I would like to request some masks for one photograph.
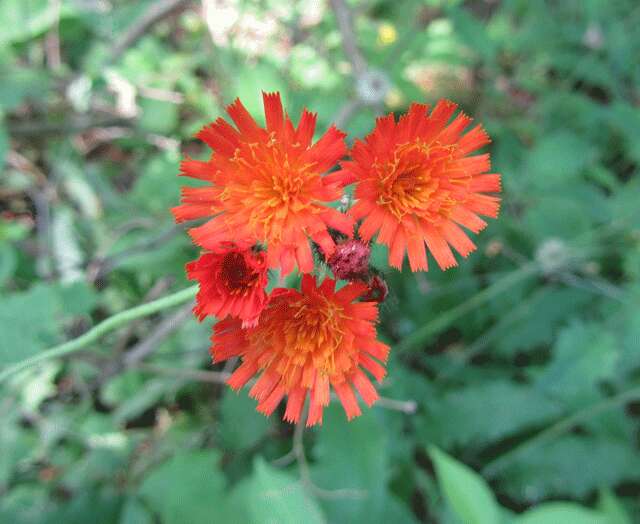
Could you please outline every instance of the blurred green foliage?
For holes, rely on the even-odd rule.
[[[210,323],[198,324],[183,310],[136,321],[72,358],[31,367],[0,385],[0,522],[26,523],[281,522],[631,523],[640,516],[640,216],[640,9],[634,0],[352,1],[353,34],[368,68],[384,72],[390,87],[376,104],[359,103],[357,75],[330,3],[316,0],[230,0],[197,2],[90,0],[2,0],[0,6],[0,161],[3,167],[0,189],[0,369],[77,335],[116,312],[186,286],[183,265],[197,253],[168,211],[179,199],[178,163],[182,154],[207,155],[192,133],[224,112],[224,106],[239,95],[257,119],[261,119],[260,90],[280,90],[294,120],[304,105],[318,112],[319,133],[336,121],[352,138],[365,136],[379,113],[404,111],[410,102],[452,98],[490,130],[494,169],[504,175],[503,212],[477,239],[478,250],[455,269],[416,274],[388,269],[384,251],[376,248],[373,259],[387,280],[392,294],[381,308],[380,336],[393,347],[383,396],[418,403],[414,414],[376,406],[351,423],[332,405],[322,427],[304,433],[307,466],[294,462],[291,426],[255,413],[253,401],[233,393],[207,375]],[[131,365],[122,364],[136,351],[144,355]],[[173,8],[150,20],[165,5]]]

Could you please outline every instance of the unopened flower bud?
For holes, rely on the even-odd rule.
[[[337,245],[334,252],[327,262],[333,272],[336,278],[346,280],[365,279],[369,269],[370,248],[364,241],[351,239]]]

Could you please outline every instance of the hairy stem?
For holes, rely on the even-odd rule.
[[[198,287],[193,286],[145,304],[137,306],[114,315],[104,320],[82,335],[74,339],[51,348],[7,367],[0,371],[0,383],[19,371],[45,361],[64,356],[84,349],[107,333],[120,327],[135,319],[151,315],[160,311],[182,304],[191,300],[195,297]]]

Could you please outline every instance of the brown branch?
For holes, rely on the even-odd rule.
[[[135,44],[145,33],[148,29],[159,21],[170,15],[179,9],[185,8],[190,2],[189,0],[163,0],[153,3],[148,11],[131,25],[124,35],[117,41],[112,50],[109,58],[110,62],[116,62],[124,53],[127,49]]]
[[[356,77],[361,76],[367,69],[367,64],[357,45],[353,25],[352,15],[350,10],[344,0],[331,0],[331,5],[335,15],[338,27],[342,40],[343,49],[353,68]]]
[[[22,137],[43,136],[55,134],[73,134],[80,133],[89,129],[100,127],[130,127],[134,122],[130,119],[126,119],[118,117],[114,117],[96,118],[88,116],[76,116],[60,122],[42,121],[35,120],[20,122],[9,122],[8,125],[9,134],[17,138]]]

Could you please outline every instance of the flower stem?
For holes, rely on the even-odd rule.
[[[185,303],[194,298],[199,286],[193,286],[172,294],[118,313],[104,320],[82,335],[74,339],[51,348],[9,366],[0,371],[0,383],[19,371],[45,361],[64,356],[82,350],[106,334],[135,319],[151,315],[160,311]]]

